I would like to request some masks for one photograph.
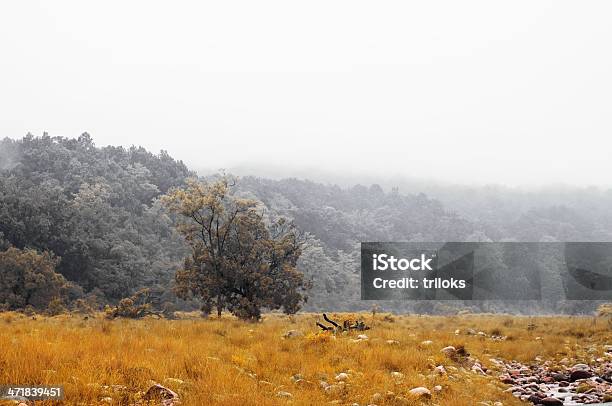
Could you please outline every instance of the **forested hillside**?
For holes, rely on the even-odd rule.
[[[188,176],[194,176],[183,163],[168,156],[165,152],[155,155],[141,148],[96,147],[89,135],[84,134],[77,139],[44,136],[40,137],[27,136],[19,141],[3,140],[0,149],[2,173],[0,177],[0,233],[5,243],[20,249],[29,248],[52,254],[59,259],[56,271],[72,283],[66,288],[69,301],[86,295],[92,302],[101,304],[128,296],[142,287],[151,287],[161,301],[163,296],[171,296],[167,288],[184,254],[183,240],[174,232],[171,221],[156,198],[172,187],[181,185]]]
[[[84,134],[76,139],[29,135],[20,140],[3,139],[0,144],[0,249],[4,250],[2,260],[29,271],[44,264],[46,277],[38,275],[23,283],[23,292],[7,292],[0,283],[0,305],[10,308],[48,304],[50,297],[43,287],[51,280],[67,306],[81,298],[94,306],[113,303],[143,288],[151,288],[151,299],[156,306],[186,306],[172,292],[174,275],[186,253],[185,243],[174,229],[174,220],[160,202],[161,196],[197,174],[165,152],[154,154],[139,147],[97,147],[89,135]],[[299,261],[299,267],[313,283],[306,310],[346,310],[367,309],[372,303],[359,301],[359,241],[481,241],[493,240],[538,241],[575,241],[610,240],[612,236],[612,193],[605,191],[545,192],[520,195],[501,188],[431,190],[438,200],[402,184],[400,189],[370,185],[345,188],[298,179],[273,180],[245,176],[237,182],[238,193],[262,201],[268,212],[291,218],[297,227],[309,235],[309,241]],[[384,309],[402,311],[446,311],[449,304],[423,303],[380,303]],[[568,308],[553,303],[543,307],[530,308],[545,311],[560,311]],[[478,310],[505,310],[472,303],[466,305]],[[529,305],[515,304],[513,310],[529,310]]]

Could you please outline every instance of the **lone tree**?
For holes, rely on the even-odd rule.
[[[194,180],[188,181],[186,187],[173,190],[162,199],[171,211],[180,215],[178,229],[184,236],[191,249],[190,255],[185,258],[183,268],[176,274],[176,289],[178,296],[185,299],[199,297],[203,302],[202,310],[208,315],[215,308],[219,317],[224,309],[243,319],[256,320],[260,318],[262,307],[271,310],[281,309],[289,315],[299,311],[302,301],[306,300],[305,292],[308,286],[303,274],[296,269],[296,263],[302,251],[303,237],[294,226],[283,218],[266,222],[256,200],[238,198],[231,192],[235,182],[225,176],[214,182],[205,183]]]

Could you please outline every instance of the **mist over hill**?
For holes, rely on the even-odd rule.
[[[163,151],[156,155],[140,147],[98,147],[87,133],[75,139],[49,136],[36,137],[29,135],[19,140],[4,139],[0,143],[0,247],[31,248],[52,253],[60,259],[56,270],[70,282],[69,299],[86,298],[96,303],[114,302],[143,288],[152,288],[155,305],[190,306],[175,297],[172,291],[174,274],[181,265],[187,247],[174,229],[174,219],[161,205],[159,198],[174,187],[179,187],[197,173]],[[359,242],[365,241],[612,241],[612,190],[561,186],[525,189],[496,186],[462,186],[395,177],[388,178],[340,176],[324,179],[324,173],[312,173],[314,180],[285,176],[276,169],[268,178],[238,172],[237,192],[260,200],[268,212],[291,218],[298,228],[310,236],[298,266],[313,283],[306,310],[364,310],[373,304],[359,299]],[[590,312],[596,305],[586,302],[563,303],[552,300],[539,303],[380,302],[387,311],[447,312],[467,308],[477,311],[554,312]]]

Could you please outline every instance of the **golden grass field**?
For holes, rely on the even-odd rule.
[[[469,315],[447,317],[423,316],[360,315],[373,329],[344,335],[317,334],[315,323],[320,315],[306,314],[294,316],[266,315],[260,323],[247,323],[229,317],[204,319],[183,315],[182,319],[106,320],[102,314],[85,319],[82,315],[40,316],[31,317],[16,313],[2,313],[0,317],[0,384],[64,385],[66,393],[65,405],[135,405],[153,381],[178,392],[182,405],[323,405],[327,404],[358,405],[466,405],[490,404],[517,405],[522,403],[503,391],[506,387],[493,376],[483,376],[462,368],[439,351],[442,347],[462,345],[487,367],[492,367],[490,357],[530,362],[537,356],[547,359],[568,358],[577,362],[592,358],[594,345],[612,344],[610,326],[605,320],[586,317],[528,317]],[[335,383],[335,377],[342,372],[349,374],[343,390],[326,391],[321,388],[320,381]],[[415,398],[407,392],[417,386],[429,387],[433,395],[430,399]],[[488,333],[509,336],[504,342],[462,332],[469,328]],[[432,371],[436,365],[445,365],[449,374],[439,375]],[[287,330],[298,330],[303,336],[282,338]],[[291,378],[300,373],[303,380],[295,384]],[[356,340],[356,335],[366,333],[368,340]],[[337,320],[356,315],[335,314]],[[433,392],[434,385],[442,385],[442,391]],[[54,403],[37,401],[36,405],[49,405]],[[383,395],[378,399],[371,399],[377,393]],[[432,344],[421,344],[430,339]]]

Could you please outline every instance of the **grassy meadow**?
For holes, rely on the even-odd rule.
[[[507,388],[496,377],[493,358],[531,363],[537,357],[546,360],[569,359],[576,362],[591,362],[603,344],[611,344],[610,324],[605,320],[585,317],[525,317],[482,315],[443,316],[398,316],[386,314],[332,315],[337,320],[360,317],[373,328],[369,331],[334,335],[320,332],[314,322],[322,318],[315,314],[303,314],[292,317],[281,315],[266,315],[260,323],[247,323],[229,317],[204,319],[183,313],[179,319],[106,320],[102,314],[86,318],[82,315],[28,316],[17,313],[2,313],[0,317],[0,384],[65,385],[65,405],[143,405],[142,395],[155,381],[179,393],[181,405],[354,405],[470,405],[516,405],[524,404],[503,390]],[[490,370],[489,375],[478,374],[445,356],[440,350],[449,345],[462,346]],[[414,387],[427,387],[432,397],[420,397],[408,393]],[[447,373],[439,374],[434,368],[443,364]],[[469,328],[485,334],[466,334]],[[36,405],[60,404],[37,401]],[[289,330],[295,330],[290,337],[283,337]],[[321,381],[332,386],[325,390]],[[503,341],[492,336],[507,336]]]

